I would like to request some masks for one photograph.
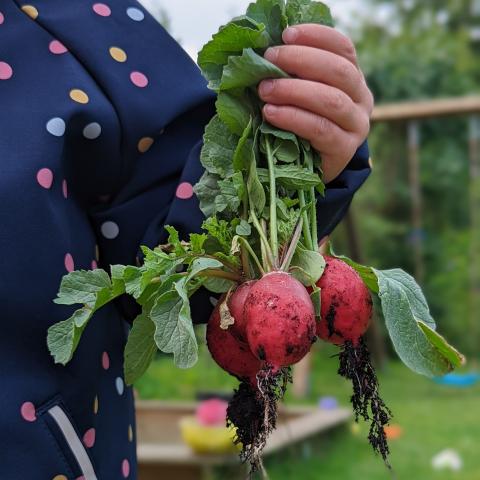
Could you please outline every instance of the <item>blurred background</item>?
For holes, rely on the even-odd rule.
[[[370,450],[367,440],[368,426],[341,415],[329,427],[325,425],[349,404],[350,386],[337,376],[336,350],[320,345],[295,373],[295,383],[285,402],[295,413],[324,410],[326,420],[316,435],[299,436],[268,456],[265,463],[272,480],[333,478],[337,480],[369,479],[480,480],[480,369],[478,364],[480,329],[480,0],[332,0],[330,4],[339,28],[355,39],[361,64],[377,102],[370,141],[374,173],[356,198],[350,213],[332,237],[336,250],[379,269],[398,266],[415,275],[424,289],[440,331],[469,358],[467,366],[456,376],[434,381],[414,375],[397,361],[378,317],[367,338],[377,366],[383,398],[395,415],[389,432],[395,477]],[[221,24],[244,12],[249,0],[142,0],[145,5],[193,57]],[[139,399],[174,402],[158,406],[177,406],[213,392],[228,394],[236,384],[214,365],[204,347],[197,367],[187,371],[175,370],[169,358],[159,357],[136,387]],[[237,478],[223,463],[167,451],[166,458],[171,457],[170,476],[155,476],[155,449],[142,448],[142,429],[150,426],[152,438],[143,437],[148,444],[164,426],[150,424],[151,411],[140,404],[139,455],[145,466],[139,480],[154,478]],[[197,330],[201,342],[205,332]],[[298,405],[311,406],[302,410]]]

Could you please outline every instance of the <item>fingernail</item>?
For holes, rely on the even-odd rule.
[[[265,80],[261,82],[260,87],[260,94],[266,96],[268,96],[272,91],[274,87],[274,81],[272,80]]]
[[[273,62],[277,59],[278,55],[278,48],[271,47],[267,49],[264,55],[265,59],[266,59],[271,62]]]
[[[269,116],[273,116],[278,111],[278,107],[275,106],[270,104],[266,104],[268,105],[265,105],[264,110],[265,114]]]
[[[283,33],[282,37],[285,43],[294,43],[298,36],[298,31],[296,28],[288,27]]]

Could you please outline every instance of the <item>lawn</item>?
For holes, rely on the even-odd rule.
[[[480,386],[464,389],[454,389],[437,385],[430,380],[414,375],[399,363],[391,363],[379,376],[383,398],[394,414],[394,423],[400,425],[404,431],[402,437],[391,442],[391,462],[395,472],[394,477],[386,470],[380,458],[372,453],[366,440],[367,428],[361,423],[359,431],[350,425],[333,433],[316,444],[315,448],[289,452],[279,457],[274,457],[267,465],[271,480],[318,480],[323,479],[346,480],[387,480],[395,477],[400,480],[480,480]],[[194,399],[197,392],[214,391],[230,391],[237,383],[223,373],[210,359],[207,351],[201,349],[199,362],[195,368],[185,371],[175,370],[169,358],[160,358],[154,362],[144,378],[136,386],[141,399]],[[336,375],[337,358],[331,356],[334,352],[329,346],[315,352],[310,395],[305,402],[315,404],[322,395],[335,396],[341,404],[348,405],[350,390],[348,384]],[[431,466],[431,458],[437,453],[447,448],[454,449],[461,455],[464,464],[461,472],[434,471]],[[295,401],[287,395],[288,404]]]

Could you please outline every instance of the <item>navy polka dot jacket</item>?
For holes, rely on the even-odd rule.
[[[197,230],[203,220],[191,187],[202,173],[199,157],[203,128],[214,113],[214,99],[196,67],[180,47],[134,0],[106,0],[107,4],[83,0],[35,0],[28,6],[19,0],[0,0],[0,286],[1,322],[0,349],[0,480],[110,480],[136,477],[135,426],[132,391],[124,386],[122,375],[122,355],[128,327],[124,310],[117,305],[104,308],[91,322],[71,363],[66,367],[55,365],[46,348],[47,327],[71,315],[69,308],[52,304],[62,276],[68,271],[135,262],[141,243],[153,247],[165,238],[163,226],[171,223],[184,233]],[[343,216],[354,194],[369,174],[367,145],[362,146],[341,176],[328,186],[327,195],[320,203],[320,234],[328,234]],[[198,322],[206,318],[211,307],[207,298],[197,297],[195,309]]]

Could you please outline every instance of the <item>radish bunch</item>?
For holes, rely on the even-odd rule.
[[[379,395],[378,382],[363,338],[372,316],[372,299],[368,288],[354,269],[341,260],[330,256],[325,256],[326,266],[323,274],[316,284],[321,292],[321,305],[320,316],[316,319],[314,306],[308,289],[285,271],[274,271],[265,275],[260,279],[239,284],[228,296],[221,297],[208,323],[206,337],[208,347],[213,358],[219,366],[242,382],[229,407],[227,416],[230,424],[237,428],[238,443],[242,443],[244,459],[250,461],[254,470],[260,466],[259,454],[276,423],[276,402],[283,396],[289,373],[286,368],[298,362],[308,353],[318,337],[323,340],[341,347],[339,374],[352,381],[354,393],[351,399],[357,421],[361,415],[365,420],[371,420],[369,439],[374,449],[380,453],[386,462],[389,451],[384,428],[392,416]],[[222,326],[221,309],[227,309],[231,322]]]

